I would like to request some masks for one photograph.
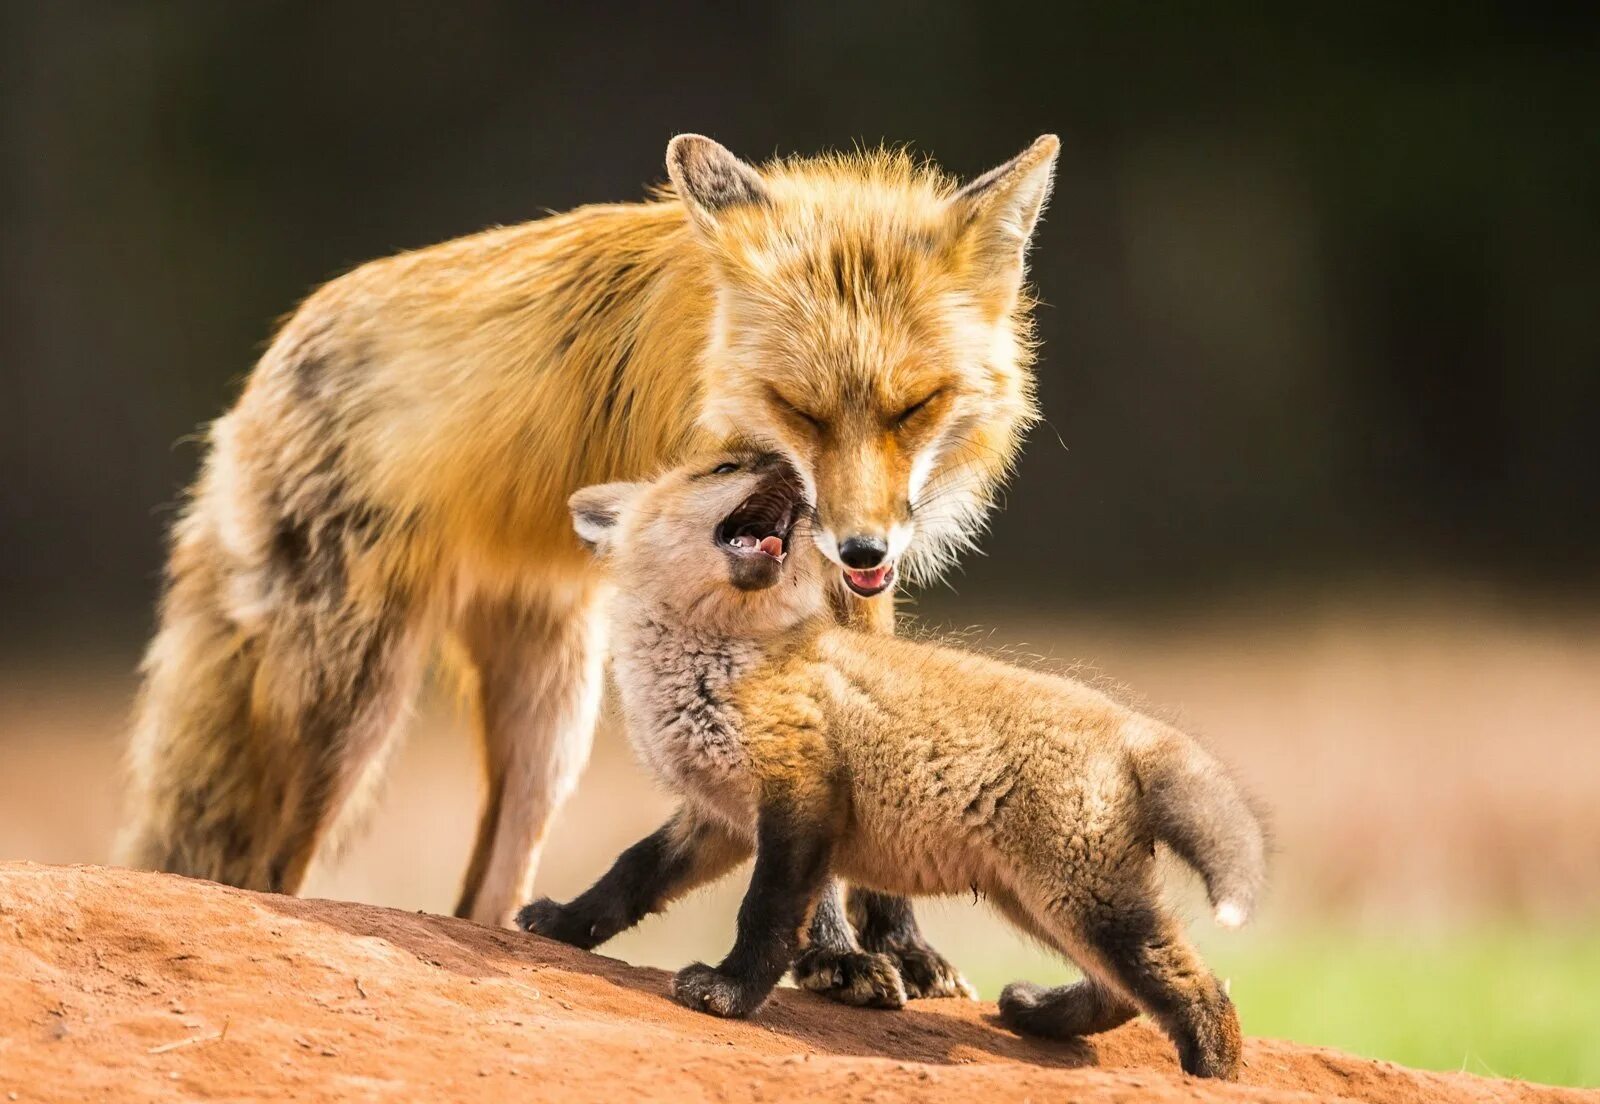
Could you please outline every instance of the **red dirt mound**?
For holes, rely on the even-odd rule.
[[[261,895],[168,876],[95,868],[0,864],[0,1090],[6,1101],[254,1099],[572,1101],[665,1100],[969,1101],[988,1098],[1086,1101],[1597,1101],[1600,1095],[1414,1070],[1271,1040],[1249,1040],[1242,1084],[1227,1085],[1184,1078],[1164,1037],[1140,1023],[1076,1045],[1026,1042],[993,1025],[993,1005],[954,1001],[919,1002],[900,1014],[852,1010],[785,989],[751,1023],[722,1022],[682,1009],[665,998],[668,976],[531,937],[445,918],[350,904]]]

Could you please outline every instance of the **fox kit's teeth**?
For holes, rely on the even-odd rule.
[[[760,537],[747,533],[742,533],[728,539],[727,544],[743,553],[760,553],[782,562],[787,558],[783,539],[775,534]]]

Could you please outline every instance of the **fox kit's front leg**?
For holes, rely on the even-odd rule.
[[[535,901],[518,912],[517,925],[523,929],[588,951],[630,928],[649,914],[661,911],[673,900],[723,875],[750,855],[750,846],[685,805],[662,827],[624,852],[605,875],[576,899],[564,905],[548,898]]]
[[[976,998],[976,992],[953,965],[925,941],[908,899],[850,887],[847,908],[842,885],[834,884],[821,896],[809,933],[808,946],[794,965],[795,984],[849,1005],[897,1009],[909,998],[958,997]],[[892,636],[896,628],[892,593],[865,600],[836,590],[833,611],[843,623]]]
[[[698,962],[680,971],[673,981],[672,996],[687,1007],[725,1017],[745,1017],[758,1009],[791,965],[816,898],[826,885],[833,841],[831,827],[824,819],[785,801],[766,801],[758,813],[757,856],[750,884],[739,913],[736,942],[732,950],[715,968]]]

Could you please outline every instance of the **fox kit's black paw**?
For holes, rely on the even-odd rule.
[[[752,993],[738,981],[703,963],[695,963],[680,971],[673,979],[671,994],[676,1001],[691,1009],[726,1018],[744,1018],[756,1011],[764,1002],[768,994],[764,992]]]
[[[1056,1039],[1068,1039],[1104,1032],[1122,1024],[1137,1014],[1137,1009],[1125,1000],[1087,981],[1050,989],[1023,980],[1006,986],[998,1000],[999,1016],[1003,1025],[1020,1034]]]
[[[902,1009],[908,997],[898,963],[887,954],[812,948],[802,953],[793,964],[793,976],[797,986],[852,1006],[890,1009]]]
[[[912,999],[923,998],[962,998],[976,1000],[978,995],[975,989],[946,958],[925,944],[895,949],[886,949],[884,953],[896,962],[907,996]]]
[[[859,932],[859,941],[863,950],[887,955],[896,962],[907,998],[977,998],[976,992],[955,967],[924,940],[908,901],[887,894],[855,890],[850,898],[850,915]]]
[[[596,926],[592,920],[549,898],[542,898],[523,907],[516,916],[516,924],[523,930],[587,950],[598,945]]]
[[[1004,1026],[1020,1034],[1049,1037],[1065,1037],[1068,1033],[1057,1030],[1057,1023],[1046,1004],[1046,999],[1051,991],[1043,986],[1020,980],[1007,985],[1002,991],[998,1000],[999,1019]]]
[[[1181,1068],[1192,1076],[1237,1080],[1242,1061],[1243,1040],[1237,1014],[1229,998],[1219,987],[1211,1000],[1198,1002],[1174,1023],[1165,1025],[1177,1044]]]

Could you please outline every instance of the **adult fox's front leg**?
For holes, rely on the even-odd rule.
[[[472,705],[485,756],[487,799],[456,914],[495,926],[510,926],[516,910],[529,900],[540,851],[551,818],[570,794],[588,759],[601,696],[604,628],[596,587],[577,585],[531,597],[471,600],[457,621],[455,635],[469,663]]]

